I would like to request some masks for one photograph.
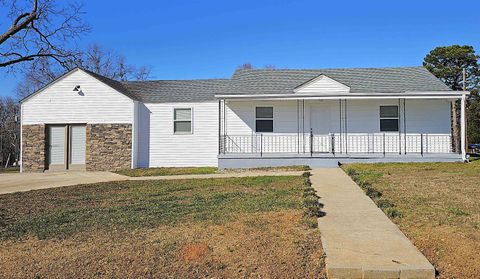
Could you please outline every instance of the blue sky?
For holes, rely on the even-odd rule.
[[[153,79],[183,79],[229,77],[238,65],[249,62],[258,67],[274,65],[278,68],[380,67],[421,65],[424,56],[436,46],[455,44],[471,44],[480,53],[480,22],[473,12],[480,10],[480,1],[462,1],[461,5],[450,0],[420,1],[404,0],[400,1],[306,1],[248,1],[153,1],[148,0],[124,1],[103,0],[99,1],[85,1],[85,21],[91,25],[93,31],[82,39],[81,45],[86,46],[92,43],[98,43],[125,55],[130,64],[141,65],[145,64],[153,66]],[[0,71],[0,95],[10,95],[19,77]]]

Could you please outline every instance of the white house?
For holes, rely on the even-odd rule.
[[[21,171],[68,170],[113,170],[122,168],[188,166],[246,167],[299,164],[320,165],[333,165],[339,162],[424,161],[465,161],[465,99],[468,92],[453,91],[422,67],[402,67],[398,68],[370,68],[295,70],[237,70],[230,79],[133,81],[119,82],[79,68],[71,71],[21,101],[22,141]],[[461,99],[461,146],[454,148],[451,124],[451,103]]]

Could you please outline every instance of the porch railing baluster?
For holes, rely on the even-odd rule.
[[[311,128],[310,130],[310,154],[312,158],[313,155],[313,133]]]
[[[221,135],[219,139],[219,150],[220,154],[234,153],[243,153],[258,154],[263,157],[265,154],[284,153],[298,153],[300,148],[312,157],[314,153],[329,153],[335,156],[339,151],[343,153],[347,151],[345,146],[341,151],[339,144],[349,142],[348,154],[381,154],[385,157],[387,153],[398,153],[398,147],[397,136],[387,133],[374,133],[354,134],[344,135],[341,139],[336,133],[322,134],[314,134],[312,130],[303,136],[301,135],[266,135],[253,133],[245,136],[239,135]],[[405,134],[404,145],[402,142],[402,154],[411,153],[421,154],[423,156],[428,153],[454,153],[458,151],[452,148],[451,143],[453,139],[451,135],[435,134],[420,134]],[[304,141],[304,148],[299,147],[300,141]]]

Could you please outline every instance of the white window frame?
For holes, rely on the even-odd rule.
[[[255,133],[274,133],[274,126],[275,110],[273,105],[257,105],[259,106],[255,106],[254,113],[254,123]],[[257,120],[271,120],[272,122],[272,132],[257,132],[257,126],[256,124]],[[270,118],[261,118],[263,117],[257,118],[256,114],[257,108],[272,108],[272,117]]]
[[[172,110],[172,134],[175,135],[190,135],[194,133],[193,115],[194,111],[193,112],[193,107],[174,107]],[[181,120],[175,120],[175,110],[177,110],[178,109],[189,109],[191,113],[190,114],[190,132],[175,132],[175,122],[178,121],[183,121]]]
[[[380,105],[379,108],[379,131],[385,133],[398,133],[400,130],[400,108],[398,105],[390,104],[386,104],[384,105]],[[395,131],[382,131],[381,122],[381,120],[397,120],[397,130]],[[382,117],[381,114],[381,108],[383,107],[397,107],[397,117]]]

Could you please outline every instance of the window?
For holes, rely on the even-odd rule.
[[[399,130],[399,111],[398,106],[380,106],[380,131],[383,132],[398,132]]]
[[[256,107],[256,113],[255,111],[256,121],[256,132],[273,132],[273,107]]]
[[[188,134],[192,133],[192,109],[190,108],[175,108],[174,111],[174,134]]]

